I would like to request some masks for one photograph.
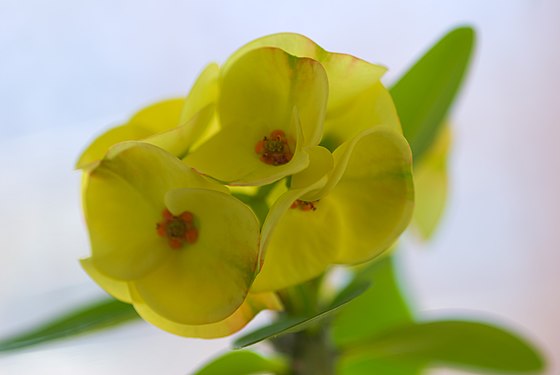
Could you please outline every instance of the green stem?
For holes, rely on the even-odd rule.
[[[328,327],[321,327],[320,329],[312,331],[308,330],[282,336],[272,341],[275,348],[289,358],[290,375],[335,375],[336,352],[330,341],[329,336]]]
[[[290,368],[289,375],[335,375],[336,352],[330,338],[330,325],[324,321],[319,324],[299,332],[281,336],[271,341],[276,350],[289,358]],[[319,297],[319,292],[323,279],[323,275],[302,284],[280,291],[280,296],[285,306],[285,314],[296,316],[312,316],[318,311],[320,302]]]

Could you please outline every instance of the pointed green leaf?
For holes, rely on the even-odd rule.
[[[425,152],[431,145],[437,134],[462,82],[470,60],[475,38],[474,30],[469,27],[461,27],[453,30],[445,36],[424,55],[390,90],[394,100],[401,122],[404,134],[411,146],[416,163],[420,160]]]
[[[229,352],[216,358],[194,373],[193,375],[242,375],[261,374],[265,373],[280,374],[285,373],[286,365],[281,359],[272,359],[266,358],[254,352],[244,350],[240,351]]]
[[[389,256],[379,261],[375,261],[358,271],[349,287],[366,282],[370,282],[371,286],[367,291],[346,305],[333,320],[332,334],[334,342],[340,347],[344,347],[353,343],[375,335],[390,328],[409,323],[413,321],[413,316],[399,287],[396,276],[393,258]]]
[[[110,327],[138,318],[137,314],[131,305],[116,300],[111,298],[92,303],[61,317],[50,321],[30,331],[0,341],[0,352],[19,349],[62,338],[66,338],[80,334],[91,332],[101,329]]]
[[[317,313],[311,316],[298,317],[296,316],[288,316],[277,321],[267,326],[262,327],[254,331],[235,340],[233,346],[237,349],[249,346],[267,339],[274,338],[285,334],[299,332],[309,327],[330,316],[337,311],[343,306],[366,291],[369,286],[366,282],[356,286],[352,292],[348,292],[344,297],[335,301],[327,307],[322,309]]]
[[[478,371],[514,373],[537,372],[544,368],[544,360],[533,346],[521,337],[501,328],[483,323],[463,321],[437,321],[417,324],[413,324],[388,331],[354,346],[344,354],[350,358],[389,359],[395,361],[421,364],[474,369]]]

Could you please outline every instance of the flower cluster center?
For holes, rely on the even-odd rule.
[[[188,211],[185,211],[179,215],[175,216],[169,210],[165,209],[162,213],[163,220],[156,224],[156,228],[157,234],[162,237],[167,237],[169,246],[173,249],[181,249],[185,243],[192,244],[196,242],[198,237],[198,231],[194,224],[194,218],[192,213]]]
[[[299,209],[303,211],[315,211],[317,208],[316,204],[318,203],[318,199],[317,201],[305,201],[301,200],[297,199],[299,200],[294,201],[291,206],[290,208],[295,209]]]
[[[266,136],[255,145],[255,151],[259,156],[260,160],[266,164],[273,165],[282,165],[287,163],[291,160],[293,155],[290,148],[285,132],[281,130],[273,130],[268,137]]]

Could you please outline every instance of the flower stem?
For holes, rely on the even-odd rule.
[[[328,327],[323,326],[316,330],[307,330],[279,337],[273,341],[274,348],[289,358],[290,368],[290,375],[335,375],[336,352],[329,339]]]
[[[289,359],[290,369],[289,375],[335,375],[336,352],[330,338],[330,324],[324,320],[319,324],[309,327],[305,330],[298,332],[284,335],[271,340],[275,349]],[[279,293],[286,308],[285,314],[296,316],[312,316],[317,313],[320,304],[319,293],[323,279],[323,275],[309,281],[284,290]]]

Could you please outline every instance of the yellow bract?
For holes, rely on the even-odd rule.
[[[194,172],[170,154],[152,145],[138,142],[125,142],[113,147],[99,164],[88,173],[83,190],[84,208],[92,246],[92,256],[86,263],[86,270],[104,287],[118,298],[142,307],[142,311],[149,309],[151,316],[159,316],[166,321],[182,325],[204,325],[219,322],[233,315],[244,302],[256,274],[259,251],[259,223],[252,211],[245,205],[228,194],[226,188],[210,181]],[[164,239],[158,232],[157,225],[166,209],[175,218],[187,212],[193,217],[198,236],[195,242],[187,243],[181,248],[170,246],[170,231]]]
[[[310,279],[322,273],[332,264],[353,264],[369,260],[387,250],[406,227],[411,217],[413,204],[413,192],[410,149],[404,138],[387,127],[380,126],[365,131],[340,146],[333,154],[334,163],[329,162],[322,152],[316,154],[311,163],[316,168],[311,168],[293,177],[292,189],[288,190],[272,207],[263,227],[263,243],[266,248],[264,265],[253,286],[253,290],[262,291],[281,289]],[[308,205],[293,205],[297,200],[312,203],[312,208]],[[306,188],[297,186],[302,179],[309,182]],[[326,174],[322,179],[320,171]]]
[[[279,49],[267,47],[252,50],[240,57],[226,70],[222,71],[218,112],[221,130],[211,139],[185,158],[185,162],[203,173],[225,182],[237,185],[264,185],[300,171],[308,166],[307,148],[318,144],[321,137],[328,93],[328,81],[322,65],[312,59],[295,57]],[[256,150],[256,145],[275,131],[280,131],[286,135],[289,158],[277,164],[264,162]]]
[[[396,111],[390,95],[383,85],[380,80],[386,71],[385,67],[368,62],[348,54],[334,53],[325,50],[308,38],[302,35],[293,33],[280,33],[263,37],[248,43],[233,54],[221,69],[226,72],[235,65],[239,59],[250,51],[265,47],[272,47],[281,49],[294,56],[316,60],[325,70],[328,81],[328,101],[324,126],[323,142],[334,148],[365,129],[381,124],[392,127],[396,132],[401,132],[400,125]]]
[[[422,159],[415,167],[414,177],[417,199],[416,205],[412,221],[414,225],[413,226],[423,239],[429,239],[435,231],[443,215],[447,197],[448,184],[447,165],[447,159],[449,148],[451,141],[451,133],[449,125],[445,125],[441,131],[433,145],[427,152]]]
[[[92,264],[91,258],[81,260],[81,265],[90,277],[100,285],[105,290],[114,297],[126,303],[134,304],[135,309],[143,319],[164,330],[177,335],[188,337],[207,338],[207,339],[228,336],[240,330],[256,316],[260,311],[268,309],[277,311],[282,309],[283,307],[276,294],[271,292],[259,293],[249,293],[246,299],[237,310],[225,319],[212,323],[195,325],[183,324],[170,320],[157,313],[135,292],[133,284],[123,281],[112,279],[100,273]]]

